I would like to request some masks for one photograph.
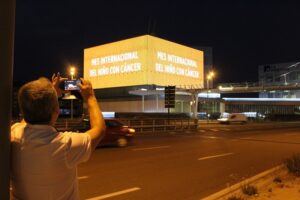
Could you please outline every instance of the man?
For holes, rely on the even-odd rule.
[[[59,106],[57,98],[57,94],[62,95],[59,87],[59,83],[64,80],[57,74],[52,77],[52,84],[47,78],[41,78],[23,85],[20,89],[18,95],[19,105],[24,118],[22,122],[14,124],[11,128],[11,175],[12,199],[29,200],[75,200],[79,199],[78,185],[77,180],[77,165],[88,160],[92,152],[98,144],[105,129],[105,124],[90,82],[81,78],[80,92],[87,105],[89,112],[91,129],[84,133],[78,133],[68,132],[60,133],[53,127],[59,115]]]

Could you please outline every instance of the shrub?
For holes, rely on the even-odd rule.
[[[273,182],[278,183],[282,183],[282,179],[280,177],[276,176],[273,180]]]
[[[247,184],[243,186],[242,187],[242,192],[247,195],[250,196],[258,194],[258,191],[256,186],[252,186],[252,185]]]
[[[289,158],[288,157],[285,161],[285,164],[289,172],[296,176],[300,176],[300,154],[298,153],[293,155]]]

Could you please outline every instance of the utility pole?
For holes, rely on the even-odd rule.
[[[14,41],[15,19],[15,0],[2,0],[0,3],[0,53],[1,57],[0,62],[0,89],[3,95],[0,99],[0,108],[1,112],[0,119],[0,158],[1,162],[0,167],[0,196],[1,200],[10,200],[9,194],[10,166],[10,129],[11,115],[12,89],[13,71],[14,49]]]

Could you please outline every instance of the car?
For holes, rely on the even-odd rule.
[[[123,124],[120,120],[112,118],[107,118],[109,119],[104,119],[105,121],[106,129],[103,137],[100,142],[97,146],[99,147],[101,146],[116,145],[119,147],[125,147],[129,144],[132,143],[133,138],[135,134],[135,129],[129,127]],[[79,132],[83,132],[88,130],[90,128],[89,123],[89,119],[85,117],[84,122],[85,124],[84,129],[78,130]]]
[[[241,123],[243,124],[247,122],[247,118],[245,114],[241,113],[230,113],[232,114],[226,113],[224,113],[220,116],[222,117],[218,119],[219,123],[227,124],[234,123]]]
[[[104,136],[98,146],[110,145],[112,144],[116,145],[120,147],[124,147],[131,143],[135,133],[135,129],[129,127],[125,125],[120,121],[116,119],[105,119],[106,129]]]
[[[105,120],[106,128],[104,135],[98,146],[116,145],[120,147],[124,147],[132,143],[133,138],[135,134],[135,129],[129,127],[123,124],[120,120],[113,118],[109,118],[107,119],[103,119]],[[68,127],[66,127],[65,122],[61,122],[59,123],[57,122],[55,126],[58,131],[62,132],[66,131],[70,131],[82,133],[85,132],[90,129],[90,122],[88,117],[83,119],[80,123],[76,122],[72,124],[71,122],[68,123]]]

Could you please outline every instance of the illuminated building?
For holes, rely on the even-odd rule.
[[[164,87],[169,85],[176,86],[177,90],[176,95],[176,105],[172,112],[191,112],[191,94],[179,92],[180,89],[195,88],[204,88],[204,56],[202,51],[152,36],[147,35],[137,37],[99,46],[88,48],[84,50],[84,78],[91,81],[96,92],[97,97],[101,102],[102,110],[106,111],[127,112],[168,112],[164,105]]]

